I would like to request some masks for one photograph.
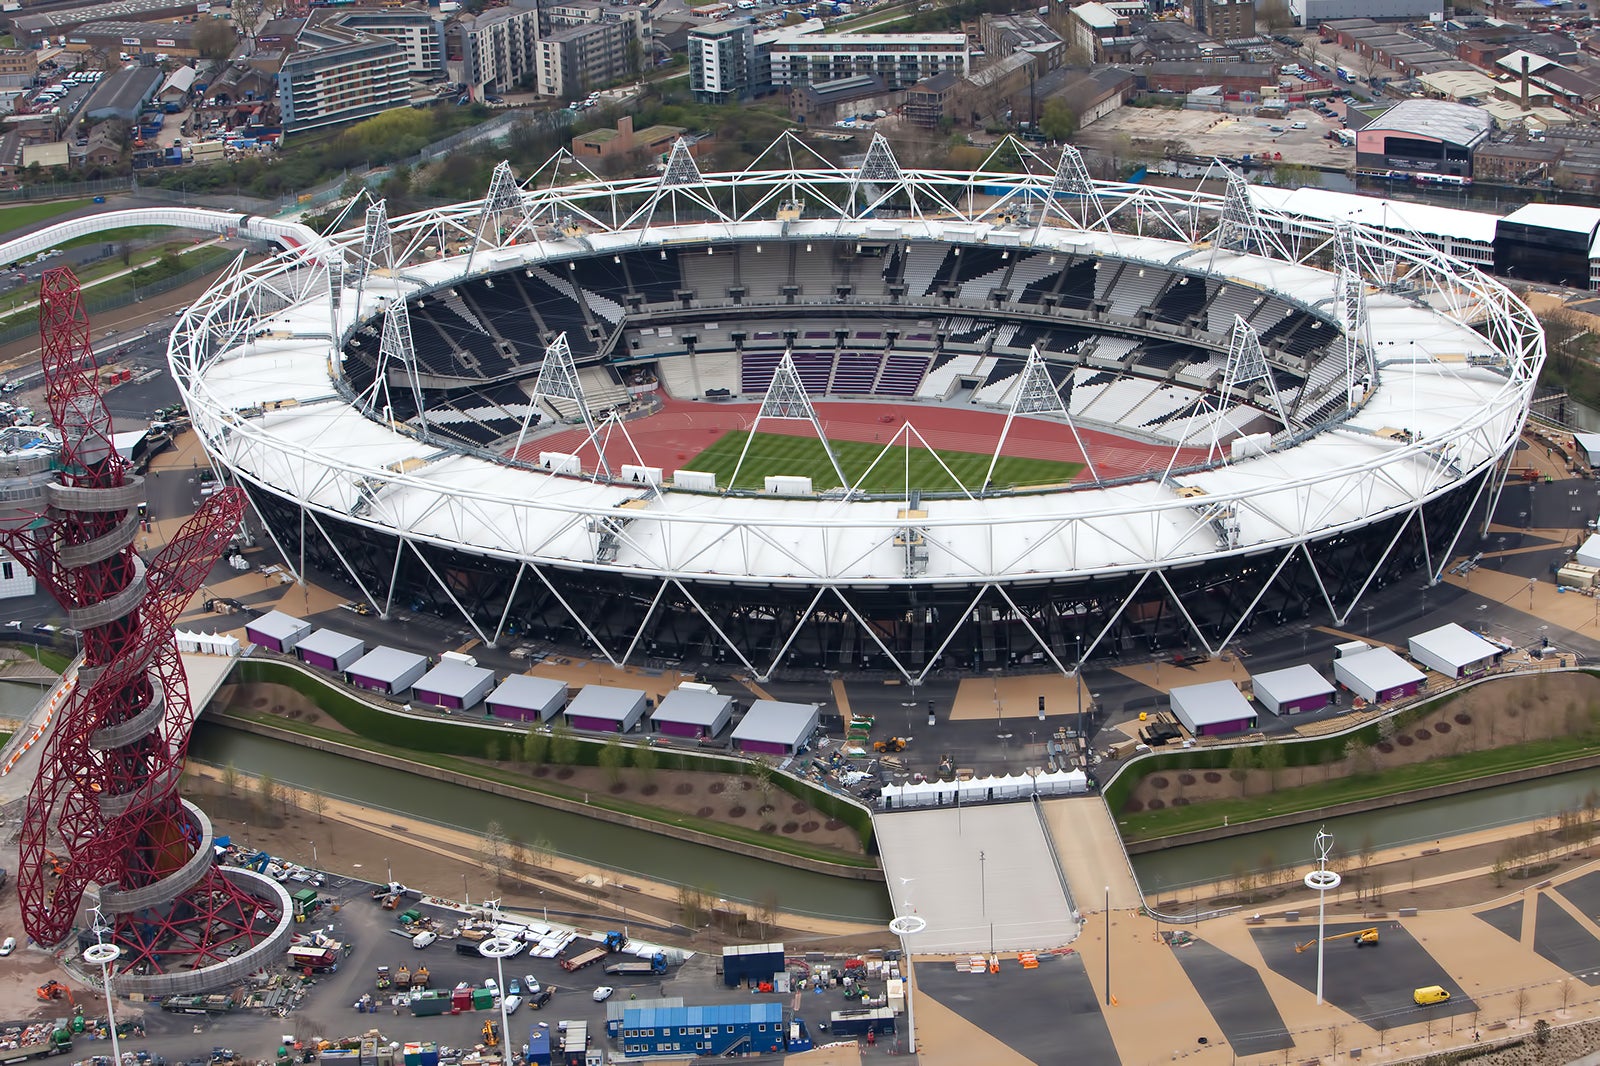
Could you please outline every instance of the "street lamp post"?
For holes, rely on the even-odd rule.
[[[1105,955],[1106,959],[1105,970],[1106,1005],[1110,1006],[1112,1002],[1111,983],[1111,913],[1109,901],[1109,885],[1105,885],[1105,919],[1106,923],[1105,932],[1106,941],[1105,946]]]
[[[493,958],[496,963],[500,1005],[501,1037],[500,1044],[504,1066],[512,1066],[511,1043],[508,1026],[503,960],[521,950],[525,945],[505,937],[492,937],[480,942],[478,949],[481,956],[488,958]]]
[[[82,957],[85,962],[92,966],[98,966],[101,972],[107,1013],[107,1024],[112,1044],[113,1062],[120,1065],[121,1061],[119,1040],[114,1015],[114,1008],[109,975],[110,966],[121,956],[121,949],[115,945],[102,942],[91,946],[84,951]]]
[[[308,841],[308,842],[312,850],[313,865],[318,866],[319,862],[316,844],[314,840]]]
[[[912,970],[912,961],[908,950],[907,938],[925,929],[927,924],[925,919],[918,915],[909,914],[896,917],[889,924],[889,929],[900,939],[905,1001],[908,1038],[907,1052],[914,1055],[916,1051],[916,1037],[914,1017],[914,993],[911,976]]]
[[[980,864],[980,889],[981,911],[986,917],[986,856],[984,851],[980,850],[979,856]]]

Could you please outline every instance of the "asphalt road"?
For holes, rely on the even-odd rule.
[[[1178,961],[1235,1054],[1249,1056],[1292,1048],[1294,1044],[1258,971],[1253,967],[1204,941],[1195,940],[1173,949]]]

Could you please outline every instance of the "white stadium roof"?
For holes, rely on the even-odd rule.
[[[487,274],[627,251],[778,241],[947,241],[1021,253],[1094,257],[1257,289],[1337,332],[1341,318],[1339,277],[1310,264],[1331,258],[1332,229],[1310,217],[1357,210],[1320,192],[1276,211],[1256,200],[1265,220],[1246,255],[1215,239],[1222,198],[1143,186],[1097,185],[1095,208],[1120,224],[1086,223],[1053,200],[1038,219],[1040,177],[1007,172],[975,174],[900,170],[890,156],[864,181],[852,171],[749,170],[730,175],[683,175],[568,185],[529,183],[521,198],[530,229],[484,227],[478,203],[428,210],[393,222],[403,267],[363,286],[347,272],[337,312],[330,307],[327,246],[359,257],[362,228],[255,266],[236,266],[186,314],[173,334],[172,362],[196,429],[216,462],[242,481],[319,515],[365,527],[413,547],[430,545],[541,568],[605,572],[639,580],[813,588],[998,587],[1136,573],[1157,582],[1187,564],[1296,547],[1413,512],[1487,471],[1516,438],[1542,355],[1535,321],[1503,287],[1402,232],[1360,228],[1355,253],[1407,278],[1403,293],[1364,284],[1372,384],[1358,404],[1316,425],[1290,425],[1264,453],[1175,472],[1076,485],[1065,491],[923,498],[918,523],[929,547],[921,568],[908,572],[903,497],[712,495],[667,489],[641,496],[638,485],[503,465],[491,456],[426,441],[352,406],[335,357],[356,328],[378,320],[388,302]],[[689,186],[716,221],[681,221],[662,204]],[[867,199],[896,194],[914,202],[909,218],[879,219]],[[1137,333],[1139,323],[1074,319],[1058,310],[1063,325]],[[627,526],[598,559],[595,529],[623,514]],[[992,303],[958,300],[929,314],[993,314]],[[775,204],[797,195],[812,205],[802,218],[778,220]],[[1442,226],[1426,208],[1403,205],[1419,232]],[[830,294],[797,301],[794,313],[838,301]],[[563,233],[534,219],[577,218]],[[1218,336],[1195,330],[1191,343],[1217,347]],[[1324,384],[1343,389],[1343,357]],[[987,193],[981,205],[967,204],[976,183]],[[1017,222],[1019,205],[1038,220]]]

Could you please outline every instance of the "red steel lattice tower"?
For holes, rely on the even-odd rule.
[[[145,486],[115,450],[110,416],[100,395],[88,324],[76,278],[65,268],[46,271],[40,289],[41,360],[50,414],[63,439],[49,476],[7,481],[0,541],[65,608],[69,624],[82,631],[83,657],[75,686],[55,718],[29,795],[20,840],[18,887],[26,933],[46,945],[62,942],[75,926],[86,889],[96,885],[114,942],[123,949],[119,973],[145,975],[194,971],[233,957],[269,936],[280,918],[276,905],[253,896],[213,865],[210,822],[177,794],[193,717],[172,624],[225,549],[243,514],[244,494],[232,488],[212,496],[148,565],[133,548]]]

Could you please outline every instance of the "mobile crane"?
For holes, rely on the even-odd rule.
[[[1353,937],[1356,947],[1375,946],[1379,945],[1379,929],[1374,927],[1364,929],[1349,931],[1324,937],[1320,940],[1329,942]],[[1304,943],[1296,944],[1295,949],[1298,954],[1318,945],[1319,940],[1314,939]]]

